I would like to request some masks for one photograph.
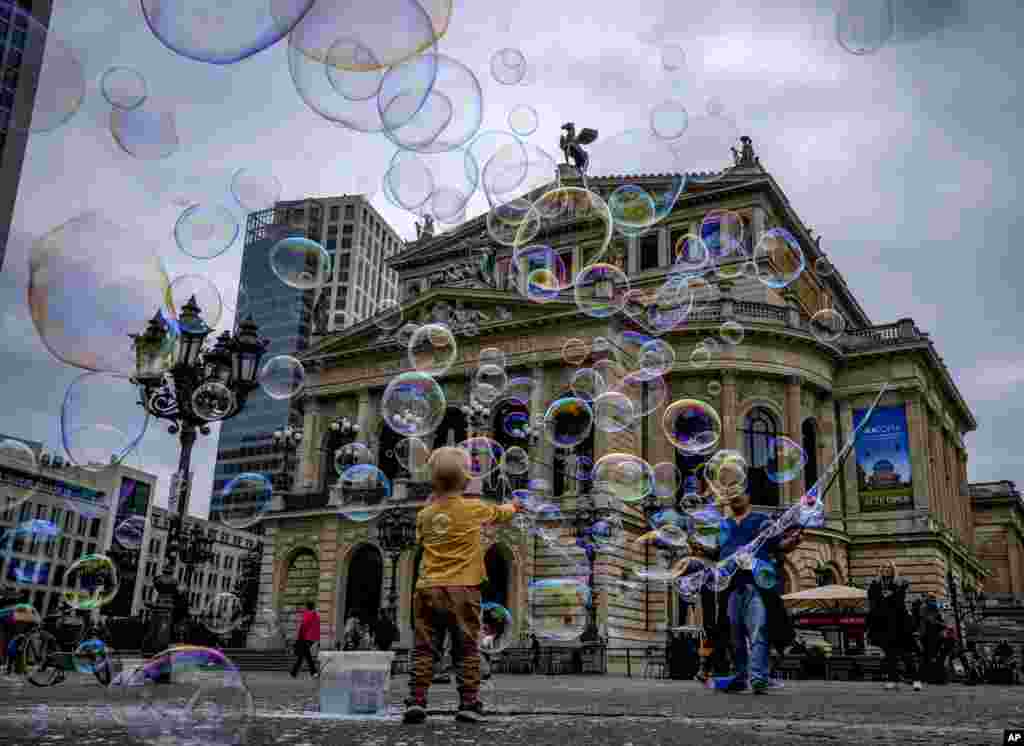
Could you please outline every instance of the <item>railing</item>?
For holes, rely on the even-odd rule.
[[[734,301],[734,309],[735,315],[761,320],[774,321],[786,323],[787,317],[787,309],[782,307],[769,304],[747,301]]]

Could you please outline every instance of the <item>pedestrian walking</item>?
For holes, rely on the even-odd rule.
[[[891,561],[881,565],[877,576],[868,587],[868,604],[867,635],[870,642],[883,650],[885,668],[888,680],[884,687],[889,690],[895,689],[900,681],[899,664],[903,662],[906,676],[913,681],[914,691],[920,691],[922,686],[914,661],[913,621],[906,608],[906,597],[910,584],[903,578],[897,576],[895,564]]]
[[[772,553],[793,551],[802,539],[799,530],[790,530],[763,543],[753,557],[751,567],[739,567],[733,575],[728,587],[728,616],[732,634],[734,667],[735,674],[725,691],[738,692],[751,689],[757,694],[762,694],[772,687],[768,646],[780,635],[779,628],[787,623],[783,605],[777,591],[777,572]],[[731,481],[722,485],[724,495],[732,512],[732,517],[721,520],[718,547],[711,549],[694,540],[689,543],[692,552],[718,559],[728,559],[753,541],[773,520],[768,514],[751,511],[751,498],[743,483]]]
[[[922,664],[919,678],[934,684],[942,683],[943,676],[940,670],[941,663],[940,658],[942,646],[942,638],[945,625],[937,599],[933,593],[928,593],[921,608],[918,632],[921,640],[922,656]]]
[[[308,663],[310,673],[313,678],[319,678],[319,672],[311,654],[311,650],[314,644],[318,643],[320,639],[320,619],[312,601],[308,601],[302,614],[294,647],[296,659],[291,672],[292,679],[296,677],[304,660]]]
[[[413,674],[410,678],[410,692],[403,721],[407,723],[422,723],[426,718],[427,695],[433,676],[435,629],[443,625],[458,627],[459,635],[453,637],[453,648],[458,644],[462,680],[459,686],[460,705],[455,718],[463,722],[479,722],[483,720],[483,707],[479,699],[480,673],[481,584],[486,576],[480,530],[485,524],[510,520],[519,511],[518,504],[494,506],[462,495],[468,481],[465,453],[457,448],[443,447],[431,454],[430,462],[433,493],[431,501],[417,515],[416,536],[424,551],[413,600],[415,639]]]

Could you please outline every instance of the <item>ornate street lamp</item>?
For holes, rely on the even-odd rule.
[[[574,531],[577,545],[584,549],[589,566],[588,583],[590,602],[586,628],[580,638],[581,643],[594,643],[599,641],[599,632],[597,622],[597,611],[594,595],[595,576],[594,571],[599,544],[594,538],[595,526],[605,540],[611,540],[616,532],[616,525],[608,519],[615,515],[611,508],[597,505],[594,497],[590,492],[578,495],[574,518]],[[607,495],[601,491],[602,502],[607,502]]]
[[[273,451],[282,453],[283,461],[281,472],[275,475],[276,488],[282,491],[290,492],[293,484],[292,472],[295,466],[290,457],[295,454],[303,439],[303,431],[289,425],[284,428],[273,432]]]
[[[476,400],[472,400],[469,405],[463,405],[461,408],[462,413],[466,416],[469,429],[473,434],[481,434],[488,431],[491,423],[492,411],[490,407]]]
[[[323,465],[321,469],[321,479],[320,488],[323,492],[330,488],[330,473],[333,468],[333,458],[338,449],[354,441],[360,430],[359,423],[347,416],[340,416],[328,423],[326,436],[322,441],[321,461]]]
[[[402,552],[415,544],[415,536],[416,526],[414,513],[408,509],[400,508],[390,508],[380,515],[377,526],[379,544],[388,553],[391,560],[391,582],[388,596],[389,604],[389,612],[393,622],[397,625],[397,606],[398,600],[397,583],[397,564]]]
[[[206,347],[206,340],[212,330],[201,317],[200,309],[193,295],[182,308],[177,321],[167,321],[159,311],[140,335],[131,335],[136,356],[136,372],[132,380],[139,388],[140,404],[151,416],[170,421],[168,432],[179,435],[180,453],[177,477],[180,488],[168,535],[164,567],[154,583],[158,596],[149,634],[150,641],[159,649],[165,649],[171,641],[171,621],[177,584],[175,573],[179,558],[185,564],[189,579],[196,563],[207,551],[191,538],[186,545],[182,532],[184,518],[187,514],[191,457],[197,434],[209,435],[211,423],[232,418],[243,409],[248,395],[258,386],[256,381],[260,361],[270,342],[258,336],[258,327],[250,316],[241,323],[235,336],[225,330],[212,347]]]

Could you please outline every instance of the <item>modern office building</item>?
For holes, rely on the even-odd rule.
[[[132,514],[146,514],[157,480],[157,476],[123,465],[113,465],[98,470],[81,468],[48,453],[37,442],[14,438],[28,446],[38,457],[31,461],[0,455],[0,488],[2,492],[0,520],[0,581],[6,596],[18,595],[44,615],[58,608],[69,567],[79,558],[91,554],[118,555],[119,586],[123,589],[104,610],[108,615],[126,615],[130,613],[135,582],[133,564],[128,554],[138,553],[139,547],[111,549],[116,526]]]
[[[28,129],[36,92],[45,39],[42,29],[49,25],[51,10],[51,0],[9,0],[0,4],[0,270],[2,270],[6,248],[28,136]],[[32,18],[41,25],[33,24]]]
[[[191,613],[200,617],[219,593],[234,592],[244,569],[244,561],[248,554],[261,550],[260,538],[251,532],[231,528],[223,524],[190,516],[185,519],[185,531],[198,530],[212,541],[212,558],[206,563],[195,568],[191,578],[186,579],[186,568],[179,562],[177,566],[177,576],[180,586],[186,583]],[[155,506],[150,510],[139,569],[134,611],[138,612],[145,605],[154,603],[158,596],[153,582],[161,573],[167,548],[167,537],[172,514],[166,509]]]
[[[307,348],[313,335],[339,331],[372,315],[379,301],[397,298],[397,276],[384,262],[403,248],[404,242],[361,194],[278,202],[274,208],[248,215],[240,282],[238,317],[251,314],[260,326],[260,333],[272,342],[263,360],[282,354],[296,355]],[[221,425],[213,490],[218,493],[239,473],[256,472],[272,476],[283,471],[283,454],[274,451],[272,434],[289,424],[301,426],[301,417],[290,400],[274,400],[261,392],[254,392],[242,413]],[[287,236],[303,236],[322,244],[332,257],[330,280],[318,291],[300,291],[285,285],[275,276],[270,265],[271,249]],[[216,510],[210,519],[219,519]],[[211,503],[224,504],[219,498]]]

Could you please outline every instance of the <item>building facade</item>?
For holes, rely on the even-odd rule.
[[[0,542],[0,576],[8,591],[14,591],[43,614],[58,610],[68,569],[77,559],[90,554],[109,554],[118,564],[119,593],[103,611],[111,615],[129,615],[133,607],[136,577],[131,559],[110,552],[118,522],[139,511],[144,517],[157,482],[157,476],[123,465],[114,465],[98,470],[82,469],[44,451],[37,442],[22,441],[39,455],[34,463],[0,457],[0,478],[4,499],[0,522],[4,537]],[[34,528],[25,531],[26,523]]]
[[[572,459],[629,451],[650,463],[673,462],[684,475],[694,473],[706,458],[687,458],[672,447],[660,428],[665,405],[681,398],[700,398],[713,406],[723,420],[720,447],[742,451],[748,461],[750,491],[759,509],[778,510],[798,500],[832,461],[884,384],[877,437],[898,443],[899,455],[857,448],[826,497],[827,525],[805,532],[804,542],[781,567],[786,593],[824,583],[865,584],[888,559],[911,581],[913,593],[947,597],[949,575],[963,588],[981,588],[992,572],[979,553],[962,436],[977,424],[931,340],[910,318],[874,325],[837,272],[805,271],[783,290],[772,289],[748,270],[769,271],[770,258],[753,256],[749,240],[734,262],[719,267],[694,303],[687,321],[660,337],[674,348],[675,362],[663,377],[666,398],[636,427],[613,433],[595,429],[568,458],[544,439],[530,442],[502,426],[511,415],[542,417],[551,402],[567,394],[577,366],[566,363],[562,352],[568,340],[607,340],[590,352],[591,363],[633,370],[627,343],[631,332],[644,332],[632,312],[602,318],[581,313],[570,292],[540,304],[522,295],[524,268],[514,271],[510,249],[494,243],[481,216],[442,236],[422,238],[394,259],[406,323],[446,323],[456,336],[459,357],[440,380],[448,406],[440,426],[425,439],[427,446],[464,439],[472,429],[463,412],[483,348],[498,347],[505,353],[508,378],[529,379],[529,395],[495,401],[485,432],[503,445],[529,448],[531,477],[546,483],[565,520],[557,525],[562,546],[573,547],[572,519],[587,488],[573,478]],[[383,603],[393,582],[397,589],[401,645],[411,644],[410,605],[414,554],[407,548],[394,565],[378,540],[376,521],[350,521],[341,512],[344,496],[333,484],[331,421],[345,415],[360,424],[360,434],[393,484],[394,501],[415,512],[430,492],[422,474],[403,471],[393,453],[400,437],[383,422],[380,397],[390,380],[410,367],[402,328],[388,334],[367,321],[323,339],[303,356],[307,368],[299,490],[275,496],[274,511],[263,520],[265,543],[261,581],[261,605],[290,609],[310,597],[319,604],[325,639],[336,640],[347,612]],[[626,241],[614,239],[603,261],[617,264],[629,277],[637,304],[649,310],[685,235],[701,235],[703,220],[712,210],[731,210],[754,238],[771,228],[785,228],[797,239],[808,269],[825,253],[748,145],[722,173],[694,176],[670,213],[651,229]],[[594,595],[600,632],[611,648],[642,647],[664,640],[666,626],[684,623],[686,612],[669,585],[628,583],[638,569],[666,561],[637,538],[649,530],[643,513],[634,505],[616,505],[624,529],[596,554]],[[527,592],[531,579],[577,573],[550,546],[512,528],[487,533],[488,597],[511,609],[518,639],[526,640],[531,626],[560,611],[531,608]],[[570,215],[534,239],[558,252],[571,277],[589,263],[597,236],[592,221]],[[774,442],[779,435],[801,444],[808,460],[800,477],[778,485],[768,475],[778,468]],[[690,361],[695,345],[717,334],[727,320],[743,326],[742,343],[721,346],[708,363]],[[811,333],[810,317],[824,307],[839,310],[847,322],[845,332],[828,344]],[[605,197],[623,182],[623,177],[590,180],[589,188]],[[571,168],[559,168],[562,185],[578,185]],[[673,175],[629,179],[656,187]]]
[[[969,490],[972,503],[976,545],[980,559],[992,571],[992,575],[985,583],[986,594],[1011,594],[1024,598],[1024,501],[1013,480],[998,482],[970,483]]]
[[[251,313],[260,326],[260,333],[271,341],[264,359],[281,354],[297,355],[307,349],[314,334],[341,330],[373,314],[379,302],[397,298],[396,274],[384,263],[404,245],[394,231],[361,194],[277,203],[274,208],[248,215],[237,308],[239,319]],[[273,433],[290,424],[300,425],[301,417],[290,400],[274,400],[260,392],[253,393],[244,411],[221,426],[213,489],[220,492],[239,473],[254,472],[285,477],[286,454],[274,449]],[[300,291],[284,285],[270,269],[270,251],[285,236],[302,236],[321,243],[332,257],[329,282],[317,291]]]
[[[180,561],[177,566],[177,575],[180,587],[186,591],[191,614],[200,617],[205,613],[216,596],[221,593],[235,593],[239,581],[242,577],[246,559],[262,550],[260,537],[252,532],[232,528],[220,523],[189,516],[184,521],[185,531],[199,531],[211,540],[211,559],[195,569],[191,578],[187,577],[186,569]],[[144,606],[155,603],[158,595],[153,583],[161,572],[166,554],[171,513],[166,509],[154,506],[150,512],[139,565],[138,582],[135,590],[137,601],[135,612],[140,612]]]

